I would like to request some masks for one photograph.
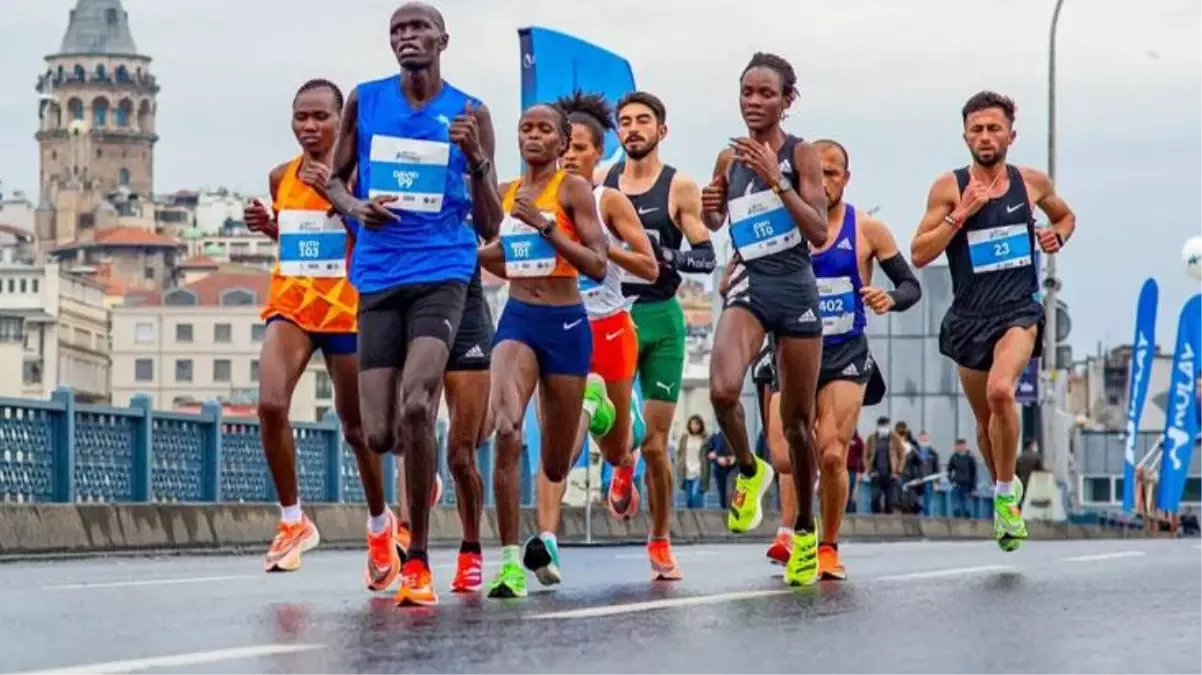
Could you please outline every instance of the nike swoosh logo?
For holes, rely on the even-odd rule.
[[[1012,213],[1022,208],[1022,204],[1011,206],[1006,206],[1006,213]]]
[[[566,322],[563,325],[564,331],[573,329],[583,321],[583,319],[578,319],[570,323]]]
[[[644,215],[658,211],[659,209],[658,207],[648,208],[644,208],[640,207],[637,211],[638,215]]]
[[[606,333],[605,338],[607,341],[611,341],[624,333],[624,329],[611,333]]]

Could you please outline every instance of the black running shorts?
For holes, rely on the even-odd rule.
[[[1032,357],[1036,358],[1042,356],[1042,348],[1044,324],[1044,307],[1032,299],[995,307],[987,311],[967,311],[953,307],[949,309],[942,322],[939,339],[940,352],[951,359],[959,366],[975,371],[989,371],[993,363],[994,349],[997,343],[1010,328],[1037,326],[1037,334]]]
[[[475,283],[468,287],[461,321],[451,351],[447,367],[448,372],[488,370],[490,366],[494,329],[492,317],[480,285]]]
[[[862,334],[834,345],[824,344],[822,363],[817,386],[819,390],[833,381],[844,380],[867,386],[864,395],[864,404],[871,406],[882,401],[886,391],[884,379],[869,350],[867,337]]]
[[[403,285],[377,292],[360,295],[358,319],[359,327],[359,353],[360,371],[381,368],[403,369],[409,343],[418,338],[429,337],[441,340],[450,348],[458,331],[464,307],[466,284],[461,281],[440,282]]]

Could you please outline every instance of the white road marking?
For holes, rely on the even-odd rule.
[[[264,575],[229,575],[223,576],[195,577],[137,580],[114,582],[86,583],[45,586],[41,590],[51,591],[100,589],[148,586],[205,583],[256,578],[260,578]]]
[[[531,619],[591,618],[643,612],[659,609],[729,602],[782,595],[793,591],[787,589],[733,592],[701,596],[697,596],[604,606],[532,615]]]
[[[1135,557],[1140,557],[1145,555],[1144,551],[1131,550],[1127,551],[1122,551],[1089,555],[1085,555],[1062,558],[1061,562],[1071,563],[1086,562],[1091,562],[1115,559]]]
[[[677,558],[689,558],[709,556],[720,556],[723,552],[706,550],[677,550],[673,552]],[[614,559],[632,559],[643,560],[647,559],[647,555],[644,551],[643,553],[619,554],[614,555]],[[743,551],[736,550],[729,553],[737,554],[740,558],[745,555]]]
[[[122,673],[160,668],[177,668],[224,661],[324,649],[326,645],[314,644],[294,644],[292,645],[263,645],[197,652],[165,656],[107,662],[29,672],[23,675],[40,675],[53,673],[62,675],[93,673],[99,674]]]
[[[1015,571],[1015,567],[1008,565],[991,565],[983,566],[956,568],[918,572],[904,574],[873,577],[871,581],[899,581],[938,578],[992,572]]]

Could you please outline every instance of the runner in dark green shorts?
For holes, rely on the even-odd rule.
[[[618,134],[627,157],[597,179],[605,185],[622,191],[632,202],[654,248],[661,269],[654,284],[628,275],[623,280],[623,294],[636,299],[631,311],[639,336],[639,379],[645,401],[646,436],[642,448],[647,477],[645,489],[652,518],[652,528],[648,549],[654,579],[671,580],[682,578],[669,544],[673,483],[667,445],[684,368],[686,327],[683,311],[675,294],[681,282],[680,273],[711,274],[716,264],[708,230],[701,220],[701,201],[699,185],[662,162],[658,154],[658,144],[667,134],[665,106],[659,98],[646,92],[633,92],[622,98],[617,107]],[[620,486],[633,482],[633,467],[614,473],[613,481]],[[685,239],[690,243],[690,250],[681,250]]]

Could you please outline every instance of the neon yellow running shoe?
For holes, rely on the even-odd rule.
[[[791,553],[784,576],[785,582],[792,587],[801,587],[815,584],[819,580],[818,546],[817,530],[813,532],[796,532],[793,536],[793,544]]]
[[[771,486],[775,473],[771,465],[760,458],[756,458],[756,472],[751,478],[738,473],[734,492],[728,514],[727,526],[732,533],[744,533],[754,530],[761,524],[763,516],[762,501],[765,494]]]
[[[1014,487],[1011,494],[994,494],[994,508],[995,512],[994,523],[995,538],[1000,549],[1005,552],[1013,552],[1021,546],[1022,541],[1028,538],[1028,532],[1020,508],[1024,489],[1021,481],[1015,478],[1013,483]]]
[[[513,561],[505,561],[496,576],[487,585],[487,597],[492,598],[519,598],[526,597],[527,593],[525,572],[520,563]]]
[[[589,373],[584,394],[583,410],[590,415],[590,422],[589,431],[594,437],[601,438],[608,434],[612,428],[616,419],[616,408],[608,396],[604,380],[598,375],[594,373]]]

